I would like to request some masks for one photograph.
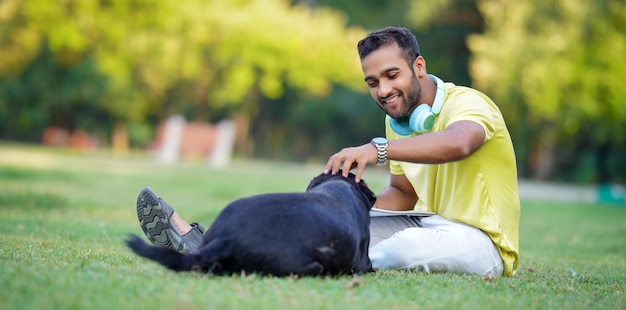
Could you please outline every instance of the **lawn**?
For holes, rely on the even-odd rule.
[[[240,197],[267,192],[303,191],[311,178],[321,172],[322,164],[275,163],[255,161],[236,161],[227,169],[215,169],[202,162],[189,162],[172,165],[162,165],[141,154],[118,156],[107,153],[82,153],[5,143],[0,144],[0,309],[370,309],[626,309],[626,208],[622,206],[574,204],[522,201],[521,244],[521,261],[517,276],[513,278],[484,278],[476,276],[389,271],[353,277],[323,278],[278,278],[243,275],[220,277],[188,273],[177,274],[136,256],[125,248],[123,240],[129,233],[142,234],[135,213],[136,194],[147,185],[173,205],[184,218],[208,225],[228,202]],[[387,182],[382,169],[369,167],[363,177],[376,192]]]

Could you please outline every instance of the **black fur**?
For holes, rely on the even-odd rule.
[[[127,245],[137,254],[157,262],[174,271],[199,271],[220,275],[244,272],[278,276],[301,275],[334,275],[360,273],[373,271],[368,255],[369,235],[369,211],[376,199],[374,194],[363,181],[356,183],[352,173],[347,179],[341,175],[321,174],[312,180],[304,193],[275,193],[258,195],[236,200],[225,207],[205,234],[202,244],[195,253],[185,255],[166,248],[149,245],[136,235],[127,240]]]

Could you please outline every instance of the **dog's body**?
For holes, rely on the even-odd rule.
[[[369,212],[376,198],[364,182],[356,183],[352,174],[347,178],[340,175],[323,174],[313,179],[304,193],[276,193],[253,196],[233,201],[221,212],[206,233],[201,245],[195,253],[185,255],[167,248],[148,245],[137,236],[127,241],[128,246],[139,255],[155,261],[175,271],[189,271],[193,270],[218,274],[229,274],[243,272],[278,276],[301,275],[332,275],[370,272],[372,268],[368,255],[369,235]]]

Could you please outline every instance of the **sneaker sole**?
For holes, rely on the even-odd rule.
[[[141,228],[146,236],[153,244],[166,247],[182,253],[190,253],[182,238],[171,224],[169,218],[168,210],[164,210],[157,196],[148,188],[144,188],[137,197],[137,213]]]

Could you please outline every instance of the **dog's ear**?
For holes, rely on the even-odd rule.
[[[327,174],[323,173],[313,178],[307,187],[307,191],[323,183],[327,180],[333,177],[333,175],[329,173]]]
[[[369,203],[370,208],[373,207],[374,203],[375,203],[377,198],[375,194],[368,186],[363,179],[357,184],[359,190],[367,199]]]
[[[351,180],[356,185],[358,189],[367,199],[369,203],[369,206],[372,207],[377,199],[375,194],[373,193],[364,180],[362,179],[357,183],[355,179],[356,179],[356,175],[350,172],[347,178]]]
[[[364,195],[369,203],[369,206],[372,207],[376,201],[376,196],[363,179],[361,179],[357,184],[356,179],[356,175],[351,172],[347,176],[346,180],[347,179],[353,184],[354,184],[360,193]],[[341,170],[340,170],[337,175],[341,175]]]
[[[336,174],[327,173],[327,174],[323,173],[319,175],[312,179],[307,188],[307,191],[327,181],[332,178],[341,177],[342,177],[342,170],[340,169]],[[348,177],[354,180],[355,176],[351,173]]]
[[[358,190],[358,191],[364,195],[369,203],[370,207],[374,204],[376,200],[376,196],[367,185],[363,179],[358,184],[355,179],[356,175],[350,172],[347,178],[348,182],[352,183]],[[307,188],[307,191],[325,182],[332,178],[342,177],[342,170],[339,170],[337,174],[334,175],[329,173],[327,174],[323,173],[319,175],[312,179]]]

